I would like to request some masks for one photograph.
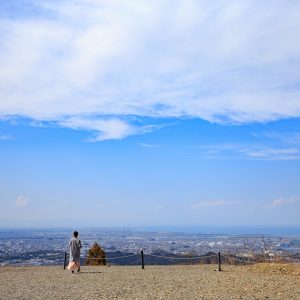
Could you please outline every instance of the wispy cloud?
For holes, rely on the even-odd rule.
[[[242,159],[265,160],[300,160],[300,148],[294,147],[285,147],[285,145],[275,146],[268,146],[261,144],[238,144],[223,144],[202,146],[196,147],[199,151],[199,156],[214,159],[219,159],[217,158],[226,159]]]
[[[0,135],[0,141],[2,141],[13,140],[17,138],[10,134],[6,135]]]
[[[155,144],[143,143],[138,144],[142,147],[149,148],[157,148],[162,146],[159,144]]]
[[[155,208],[154,206],[155,212],[160,213],[164,210],[164,206],[159,204],[155,206]]]
[[[300,204],[300,198],[298,197],[292,197],[288,198],[279,198],[272,201],[270,205],[272,207],[278,207],[294,205]]]
[[[15,203],[18,207],[23,207],[27,206],[29,202],[29,198],[25,196],[18,196]]]
[[[74,129],[90,130],[98,132],[95,137],[88,140],[89,141],[100,141],[108,139],[121,139],[128,136],[132,134],[137,134],[138,129],[123,121],[118,119],[110,119],[106,120],[93,118],[72,117],[58,123],[61,124],[59,125],[66,127]]]
[[[283,197],[277,198],[271,201],[264,204],[261,208],[267,210],[280,209],[285,207],[288,208],[288,207],[297,209],[293,206],[298,206],[300,205],[300,197],[296,196],[291,196],[293,197]]]
[[[202,1],[190,0],[170,1],[147,0],[125,1],[61,0],[59,4],[53,1],[23,0],[12,9],[3,9],[0,24],[0,116],[25,116],[37,122],[50,121],[75,129],[94,130],[98,132],[93,140],[118,139],[151,131],[124,119],[128,115],[171,118],[193,117],[221,123],[233,123],[262,122],[300,116],[300,72],[300,44],[299,17],[300,3],[296,1],[278,1],[274,3],[263,1]],[[103,116],[112,116],[110,120],[103,120]],[[24,14],[23,5],[29,9]]]
[[[296,145],[300,146],[300,132],[265,132],[264,131],[263,136],[268,138],[277,140],[285,144]]]
[[[240,148],[239,152],[244,154],[249,157],[254,159],[269,160],[299,160],[300,158],[300,150],[296,148],[281,148],[259,147],[252,147],[250,148]]]
[[[217,200],[215,201],[204,201],[196,203],[190,206],[189,208],[194,209],[204,208],[209,207],[218,207],[231,204],[233,203],[231,201]]]
[[[92,131],[96,133],[94,137],[88,139],[89,142],[94,142],[112,139],[121,139],[127,137],[131,135],[143,134],[151,131],[159,127],[153,125],[149,125],[137,126],[129,123],[129,121],[124,120],[116,118],[111,118],[81,117],[71,117],[59,122],[59,125],[62,126],[74,129],[78,129]]]

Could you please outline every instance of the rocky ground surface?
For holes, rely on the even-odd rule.
[[[300,265],[259,264],[251,266],[234,266],[224,265],[221,272],[216,271],[216,266],[210,265],[176,266],[148,266],[143,270],[139,267],[120,267],[116,266],[106,267],[82,267],[82,271],[77,274],[73,274],[61,267],[0,267],[0,299],[58,299],[178,299],[300,299]]]

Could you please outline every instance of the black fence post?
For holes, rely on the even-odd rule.
[[[64,255],[64,270],[65,270],[67,262],[67,252],[65,252]]]
[[[142,249],[141,251],[141,259],[142,269],[144,269],[144,254]]]
[[[218,271],[221,271],[221,255],[219,251],[218,254]]]

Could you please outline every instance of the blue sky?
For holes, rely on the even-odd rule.
[[[299,177],[300,151],[300,3],[296,1],[213,1],[110,1],[76,0],[65,1],[3,0],[0,5],[0,197],[1,204],[0,227],[47,226],[66,226],[241,225],[299,225],[300,199]]]

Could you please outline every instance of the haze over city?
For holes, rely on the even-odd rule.
[[[88,0],[52,1],[23,0],[17,1],[1,0],[0,7],[0,228],[40,227],[173,226],[280,226],[299,227],[300,195],[300,2],[296,1],[102,1]]]

